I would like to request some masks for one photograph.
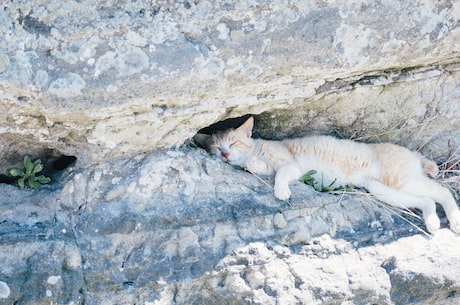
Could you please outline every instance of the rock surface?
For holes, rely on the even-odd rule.
[[[451,139],[459,143],[460,49],[460,3],[451,0],[403,2],[323,1],[228,2],[194,1],[62,1],[33,0],[4,2],[0,11],[0,74],[0,146],[5,156],[0,162],[0,170],[23,154],[42,155],[49,149],[77,157],[82,165],[179,145],[201,128],[224,118],[250,113],[261,114],[260,134],[272,138],[295,135],[315,131],[367,138],[372,141],[389,139],[417,147],[432,141],[441,151],[446,152],[446,141]]]
[[[275,200],[269,179],[261,179],[210,158],[202,151],[183,144],[199,130],[217,121],[250,113],[256,115],[256,136],[278,138],[314,133],[324,133],[371,142],[392,141],[425,153],[437,160],[445,160],[460,144],[460,2],[447,0],[435,1],[278,1],[63,1],[35,0],[2,2],[0,14],[0,174],[20,162],[25,154],[45,160],[48,165],[62,154],[78,158],[75,166],[53,173],[53,182],[39,191],[21,190],[15,185],[0,184],[0,304],[68,304],[76,305],[135,304],[155,305],[190,304],[459,304],[460,237],[449,231],[444,217],[441,231],[431,238],[419,232],[422,222],[384,207],[364,194],[321,194],[298,182],[292,186],[293,196],[288,203]]]
[[[270,187],[273,181],[256,177],[211,158],[201,150],[184,146],[178,150],[160,151],[150,154],[103,164],[87,169],[68,169],[61,180],[36,191],[25,191],[11,185],[0,185],[3,196],[0,214],[0,300],[1,304],[202,304],[370,304],[454,304],[460,300],[457,292],[460,287],[459,262],[460,238],[445,228],[429,239],[393,211],[372,201],[366,195],[352,194],[333,195],[316,192],[300,182],[293,185],[293,196],[288,203],[275,200]],[[423,228],[421,223],[409,216],[408,220]]]

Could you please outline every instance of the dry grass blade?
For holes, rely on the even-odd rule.
[[[379,143],[386,142],[394,142],[393,139],[398,138],[402,135],[404,135],[403,138],[409,138],[413,141],[419,139],[423,132],[434,118],[426,121],[425,122],[411,125],[395,126],[392,129],[372,134],[368,134],[360,136],[356,136],[356,134],[351,135],[349,139],[357,141],[362,141],[366,142],[371,141],[375,141]],[[429,143],[429,140],[422,145],[423,146]],[[434,135],[431,137],[435,137]]]
[[[442,184],[450,190],[456,200],[460,201],[460,148],[454,150],[450,141],[448,141],[449,154],[447,160],[440,165],[439,166],[439,171],[436,180]]]
[[[274,188],[263,179],[259,176],[253,172],[248,169],[244,169],[248,172],[254,176],[260,181],[267,186],[270,190],[274,191]],[[286,200],[287,204],[291,207],[292,207],[292,205],[289,200]]]
[[[409,209],[400,207],[391,206],[378,200],[369,193],[363,190],[359,189],[353,189],[351,190],[347,190],[343,191],[333,192],[331,193],[337,194],[341,194],[340,203],[342,200],[344,195],[347,194],[354,196],[360,196],[365,198],[364,202],[370,205],[377,206],[382,208],[388,211],[392,214],[406,222],[423,234],[427,236],[431,236],[430,234],[419,226],[409,219],[410,218],[416,219],[423,222],[422,218],[413,211]]]

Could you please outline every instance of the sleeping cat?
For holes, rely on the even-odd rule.
[[[197,134],[194,138],[197,142],[213,154],[218,155],[224,162],[241,167],[256,174],[265,175],[275,175],[274,192],[275,197],[281,200],[287,200],[291,194],[289,183],[299,178],[310,170],[316,171],[313,177],[327,187],[332,183],[339,185],[353,185],[363,187],[380,200],[392,206],[406,208],[417,208],[421,210],[427,229],[431,232],[438,230],[441,222],[436,214],[436,202],[440,203],[445,211],[452,230],[460,234],[460,212],[454,198],[449,191],[427,176],[434,177],[437,173],[438,169],[435,163],[425,158],[419,154],[397,145],[387,143],[379,144],[368,144],[355,142],[351,140],[342,140],[327,136],[314,136],[278,141],[271,141],[251,138],[254,120],[251,116],[240,127],[211,135]]]

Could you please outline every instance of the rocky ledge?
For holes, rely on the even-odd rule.
[[[95,166],[89,169],[68,168],[60,180],[44,187],[39,191],[23,190],[11,185],[0,185],[3,196],[0,214],[0,261],[0,300],[2,304],[182,304],[454,304],[460,300],[460,283],[458,254],[460,238],[445,228],[430,237],[418,231],[424,227],[416,218],[405,216],[373,201],[365,194],[320,194],[301,182],[293,184],[293,196],[289,202],[278,201],[273,197],[270,179],[260,178],[211,158],[202,150],[186,146],[176,150],[161,151]]]
[[[388,140],[416,148],[421,147],[438,158],[447,152],[447,140],[459,143],[460,115],[460,49],[459,2],[449,0],[404,2],[396,0],[367,3],[360,1],[306,1],[285,0],[273,2],[159,1],[104,1],[90,0],[61,2],[41,0],[3,2],[0,11],[0,124],[0,173],[25,154],[44,156],[50,150],[77,157],[82,167],[93,163],[181,145],[200,129],[223,119],[251,113],[260,115],[258,127],[261,135],[272,138],[301,135],[310,132],[333,133],[374,141]]]

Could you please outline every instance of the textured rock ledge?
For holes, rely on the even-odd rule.
[[[459,300],[457,293],[460,287],[458,251],[460,238],[446,229],[430,239],[418,234],[414,228],[390,211],[371,202],[366,197],[317,193],[301,183],[293,185],[294,195],[289,204],[275,200],[269,187],[264,182],[249,174],[212,159],[199,149],[185,148],[172,151],[159,151],[148,155],[107,163],[87,169],[69,169],[63,180],[37,192],[20,190],[10,185],[0,185],[3,196],[0,213],[0,296],[2,304],[120,304],[299,304],[332,304],[336,303],[367,304],[370,299],[376,304],[427,304],[449,304]]]
[[[392,1],[365,3],[361,1],[316,2],[286,1],[255,3],[249,2],[165,1],[154,4],[150,1],[114,1],[109,3],[92,0],[63,2],[35,0],[22,2],[5,2],[0,13],[0,47],[0,147],[4,155],[0,163],[0,170],[17,160],[20,154],[42,155],[49,149],[77,157],[81,165],[180,145],[199,129],[224,118],[250,113],[261,114],[272,121],[259,124],[261,134],[277,137],[315,131],[359,136],[380,135],[379,139],[396,141],[445,152],[448,138],[460,143],[459,75],[460,3],[453,1],[414,1],[407,3]],[[395,130],[404,130],[403,135],[395,135]],[[428,140],[436,145],[424,145]]]

